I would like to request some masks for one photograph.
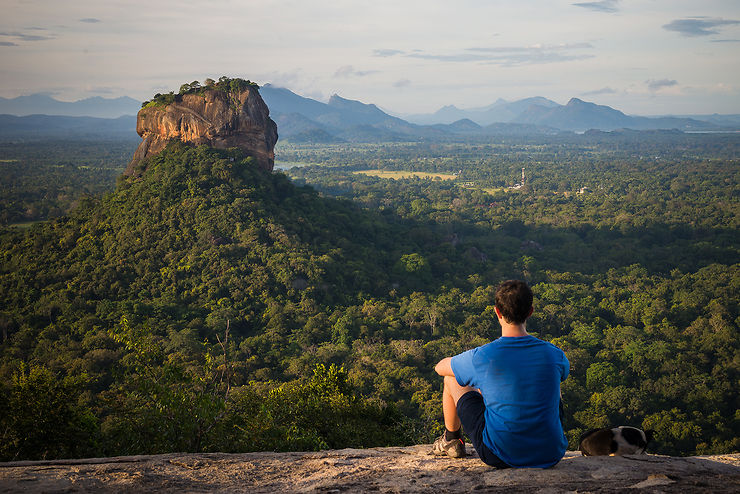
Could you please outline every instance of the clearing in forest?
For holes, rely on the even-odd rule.
[[[355,171],[354,174],[362,174],[381,178],[402,179],[416,177],[424,179],[432,179],[453,180],[457,178],[457,176],[453,174],[420,172],[410,171],[373,170],[363,170],[359,171]]]

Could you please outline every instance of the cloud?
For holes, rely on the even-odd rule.
[[[620,0],[601,0],[602,1],[572,3],[572,5],[580,7],[599,12],[613,13],[619,10],[617,6]]]
[[[740,86],[736,86],[731,84],[721,83],[716,83],[708,88],[707,90],[712,93],[723,93],[727,94],[738,93],[740,92]]]
[[[574,51],[593,48],[590,43],[572,43],[570,44],[546,45],[538,44],[527,46],[497,47],[471,47],[458,53],[446,54],[429,53],[419,50],[415,50],[408,52],[397,50],[383,50],[382,54],[377,53],[381,50],[376,50],[376,56],[400,56],[410,58],[448,62],[475,62],[505,66],[513,66],[562,62],[592,58],[593,54],[583,53],[575,53]]]
[[[346,78],[353,77],[364,77],[371,74],[379,72],[375,70],[361,71],[355,70],[352,65],[346,65],[337,69],[334,75],[336,77]]]
[[[616,94],[617,92],[616,90],[610,87],[606,87],[599,89],[585,92],[581,93],[581,94],[585,96],[588,95],[593,95],[612,94]]]
[[[379,57],[389,57],[402,54],[404,53],[403,51],[394,49],[378,49],[374,50],[373,55]]]
[[[84,18],[79,20],[79,21],[85,23],[98,23],[103,22],[99,19],[95,18]]]
[[[593,48],[592,44],[583,42],[581,43],[560,44],[554,45],[548,45],[536,44],[527,46],[513,47],[477,47],[469,48],[468,51],[483,52],[530,52],[534,50],[563,50],[576,49]]]
[[[0,37],[6,37],[13,38],[18,41],[38,41],[49,40],[54,39],[54,36],[50,36],[33,34],[28,34],[20,32],[0,32]],[[41,30],[36,28],[30,28],[36,30]]]
[[[411,83],[411,81],[407,79],[402,79],[393,83],[393,87],[397,88],[401,88],[408,87]]]
[[[0,41],[0,46],[18,46],[17,44],[12,42],[6,41]]]
[[[286,88],[291,87],[302,86],[301,82],[303,78],[300,68],[283,72],[272,71],[267,73],[258,74],[256,80],[268,81],[275,86]]]
[[[710,40],[710,42],[717,43],[740,43],[740,39],[720,39],[716,40]]]
[[[669,87],[677,86],[678,84],[677,80],[663,79],[658,80],[647,80],[646,83],[650,91],[654,92]]]
[[[739,20],[728,20],[720,18],[696,17],[690,18],[678,19],[662,26],[664,29],[677,32],[683,36],[690,37],[708,36],[719,33],[718,27],[723,26],[740,24]]]

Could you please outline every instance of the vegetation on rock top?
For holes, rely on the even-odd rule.
[[[181,101],[182,97],[187,94],[198,94],[202,95],[206,90],[218,90],[230,93],[238,93],[248,88],[259,89],[259,85],[253,82],[239,78],[230,78],[226,76],[222,76],[216,81],[209,78],[204,81],[203,84],[196,80],[190,83],[186,83],[180,86],[178,93],[171,92],[163,94],[159,93],[155,94],[152,100],[144,101],[141,106],[143,108],[159,106],[166,106]]]

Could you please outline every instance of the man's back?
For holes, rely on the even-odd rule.
[[[511,466],[549,467],[561,460],[567,446],[559,418],[560,382],[567,377],[569,370],[568,360],[559,348],[528,335],[515,337],[501,337],[493,342],[453,357],[451,364],[456,380],[460,385],[478,388],[482,394],[486,408],[483,441],[497,456]]]

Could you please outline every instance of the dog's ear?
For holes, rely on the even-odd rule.
[[[653,440],[655,431],[653,430],[645,430],[644,433],[645,433],[646,443],[648,443]]]

